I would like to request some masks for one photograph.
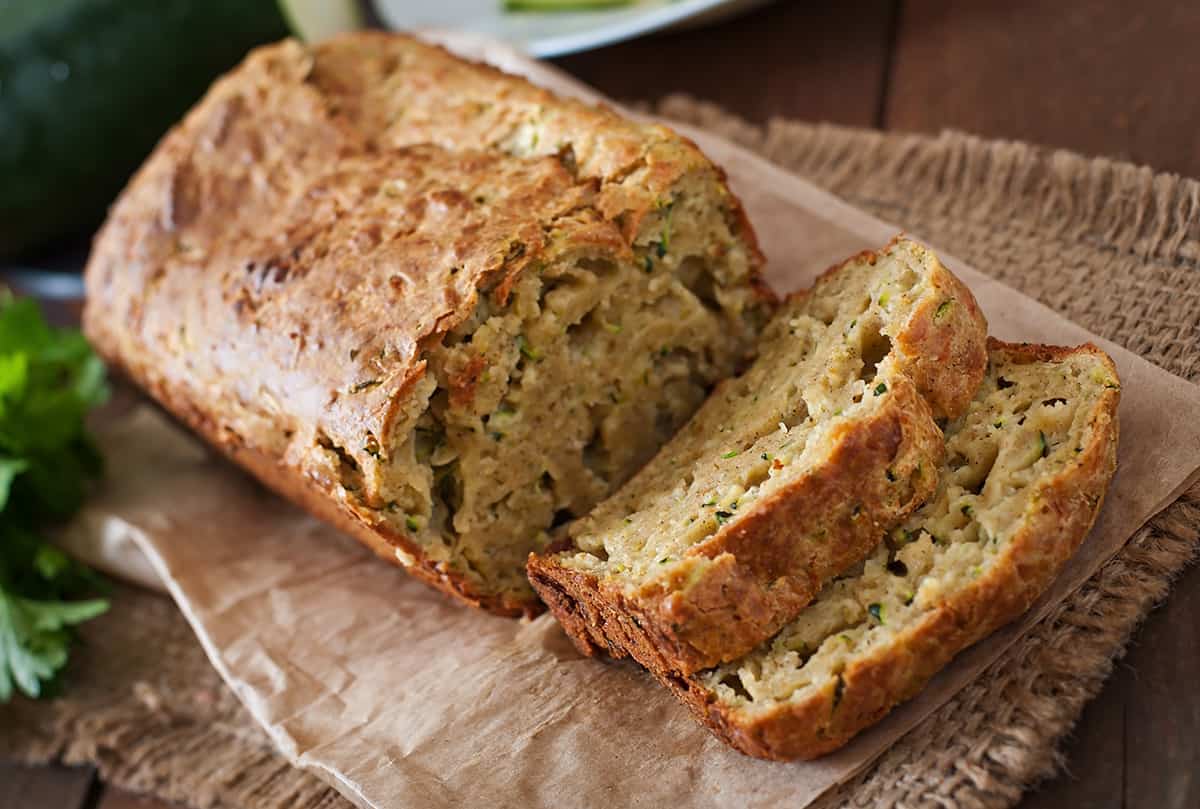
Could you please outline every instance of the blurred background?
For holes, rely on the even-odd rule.
[[[12,281],[14,269],[77,269],[106,207],[165,130],[202,94],[212,79],[238,62],[250,47],[291,34],[314,39],[354,27],[465,28],[506,40],[557,65],[619,100],[653,103],[676,91],[707,99],[756,124],[785,117],[883,129],[931,132],[951,128],[1122,158],[1187,175],[1200,175],[1200,60],[1194,45],[1200,35],[1200,4],[1193,2],[1094,0],[954,3],[946,0],[559,0],[3,0],[0,5],[0,263]]]

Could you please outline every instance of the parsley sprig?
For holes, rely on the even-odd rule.
[[[15,299],[0,291],[0,703],[8,700],[17,688],[32,698],[43,694],[66,662],[74,635],[73,627],[106,611],[108,602],[92,597],[104,587],[98,575],[43,541],[38,528],[69,517],[81,506],[89,481],[101,473],[101,457],[83,428],[87,410],[103,402],[108,395],[103,366],[77,330],[50,328],[33,301]]]

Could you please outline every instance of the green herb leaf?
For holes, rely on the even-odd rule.
[[[28,696],[36,698],[41,695],[44,684],[52,680],[65,664],[73,635],[70,628],[99,615],[108,609],[107,601],[98,599],[68,602],[58,601],[39,601],[28,599],[0,590],[0,703],[10,699],[14,691],[14,685]]]
[[[730,459],[737,456],[740,451],[734,450],[723,454],[721,457],[724,459]]]
[[[543,358],[543,354],[539,351],[534,349],[523,334],[519,334],[516,338],[516,342],[521,355],[532,361],[539,361]]]
[[[871,618],[881,625],[885,624],[886,622],[884,606],[880,603],[871,603],[868,607],[868,613],[870,614]]]
[[[887,392],[887,388],[886,384],[881,382],[874,390],[874,395],[879,396]]]
[[[28,359],[25,353],[15,353],[7,355],[0,355],[0,397],[17,397],[23,394],[28,375]]]
[[[28,468],[28,463],[24,460],[12,458],[0,458],[0,513],[5,509],[15,477]]]
[[[88,480],[100,474],[101,457],[84,430],[84,416],[108,396],[103,367],[78,331],[51,329],[33,302],[0,295],[0,703],[8,699],[18,689],[30,697],[40,696],[66,663],[74,626],[103,612],[108,604],[100,599],[79,600],[103,587],[101,578],[41,539],[35,529],[46,520],[68,518],[82,502]]]

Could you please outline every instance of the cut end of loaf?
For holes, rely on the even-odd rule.
[[[483,297],[470,318],[428,349],[427,408],[395,430],[396,445],[385,449],[386,469],[376,482],[387,507],[383,520],[418,544],[422,557],[454,572],[474,592],[501,593],[518,602],[534,598],[523,571],[526,556],[545,547],[553,529],[583,514],[636,471],[703,401],[713,383],[735,371],[747,356],[762,315],[758,297],[746,283],[748,270],[714,262],[706,252],[709,243],[733,240],[703,208],[689,210],[682,201],[668,204],[628,255],[567,248],[561,258],[546,260],[517,278],[504,305]],[[669,247],[656,240],[667,226],[672,230]]]
[[[986,327],[972,298],[923,246],[900,239],[878,253],[864,253],[824,276],[814,289],[792,300],[763,333],[759,359],[742,377],[724,382],[689,423],[628,485],[569,529],[574,545],[538,568],[544,580],[557,570],[574,572],[565,593],[584,586],[590,599],[598,592],[636,614],[636,622],[662,641],[659,656],[683,674],[740,656],[774,633],[806,604],[825,580],[861,559],[877,540],[877,531],[901,520],[932,492],[943,445],[929,406],[910,374],[910,346],[940,344],[949,356],[967,360],[942,364],[945,385],[977,385],[983,373]],[[951,306],[974,314],[965,321],[945,315]],[[959,413],[966,402],[953,402]]]

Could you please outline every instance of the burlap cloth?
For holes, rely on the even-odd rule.
[[[936,137],[880,134],[832,126],[779,121],[758,129],[690,99],[671,98],[662,103],[662,113],[727,135],[887,221],[897,223],[1181,377],[1200,382],[1200,182],[1163,175],[1127,164],[949,133]],[[89,625],[71,665],[64,698],[41,703],[18,700],[0,710],[0,756],[31,762],[91,762],[109,782],[195,807],[302,808],[351,806],[318,778],[288,766],[221,681],[170,600],[133,588],[117,587],[112,612]],[[1014,804],[1028,785],[1054,772],[1061,761],[1056,747],[1106,677],[1138,622],[1166,594],[1170,581],[1200,548],[1200,486],[1140,530],[1125,549],[982,676],[890,750],[870,770],[821,800],[821,806],[1004,807]]]

